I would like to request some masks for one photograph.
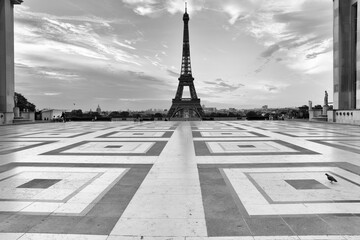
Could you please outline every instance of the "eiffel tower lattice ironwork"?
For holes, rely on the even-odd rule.
[[[187,12],[187,7],[185,4],[185,12],[183,16],[184,25],[183,42],[182,63],[181,70],[181,74],[179,78],[179,83],[175,97],[172,101],[172,105],[168,112],[167,117],[170,118],[200,118],[204,117],[204,112],[200,104],[200,100],[197,96],[194,84],[194,79],[192,76],[191,64],[190,55],[189,32],[188,22],[190,21],[189,15]],[[183,98],[183,93],[184,87],[189,87],[190,98]]]

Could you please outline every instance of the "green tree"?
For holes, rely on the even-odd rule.
[[[158,118],[162,118],[164,116],[160,113],[155,113],[154,117]]]
[[[260,116],[254,111],[249,111],[246,115],[247,118],[252,118]]]
[[[71,116],[74,117],[82,117],[83,113],[81,109],[77,109],[79,110],[72,110],[71,112]]]
[[[17,107],[19,107],[20,111],[24,111],[26,109],[32,112],[34,112],[36,107],[33,103],[28,102],[28,101],[22,94],[18,93],[15,92],[15,97],[17,100]]]
[[[230,112],[228,113],[228,117],[236,117],[236,113]]]
[[[126,111],[122,111],[120,114],[121,117],[129,117],[130,113]]]
[[[120,116],[120,112],[116,111],[114,111],[110,113],[109,116],[109,117],[114,118],[119,117]]]

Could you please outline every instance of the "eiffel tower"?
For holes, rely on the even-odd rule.
[[[204,117],[204,112],[200,104],[200,100],[197,96],[194,84],[194,79],[192,76],[190,56],[189,32],[188,23],[190,19],[187,11],[187,7],[185,2],[185,12],[183,16],[184,25],[183,40],[182,64],[181,69],[181,74],[179,78],[179,83],[175,97],[172,101],[172,105],[168,112],[167,116],[169,119],[174,118],[184,118],[182,119],[191,118],[200,118],[200,119]],[[190,98],[183,98],[183,91],[184,87],[189,87],[190,93]]]

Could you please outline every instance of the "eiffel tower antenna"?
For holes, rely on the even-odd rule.
[[[172,101],[172,105],[168,112],[167,118],[195,118],[200,119],[205,116],[202,108],[200,104],[200,100],[197,96],[194,84],[194,79],[192,73],[190,55],[189,27],[188,23],[190,19],[189,15],[187,12],[187,2],[185,2],[185,12],[183,16],[184,27],[183,38],[183,47],[182,56],[181,73],[179,79],[179,83],[177,91],[175,97]],[[190,98],[183,98],[183,91],[184,87],[189,87],[190,94]]]

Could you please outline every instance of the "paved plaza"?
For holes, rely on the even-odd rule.
[[[206,240],[304,239],[360,239],[360,126],[286,121],[246,121],[204,122],[74,122],[0,126],[0,240],[51,239],[127,240],[143,239]],[[338,182],[330,184],[324,173],[334,176]]]

